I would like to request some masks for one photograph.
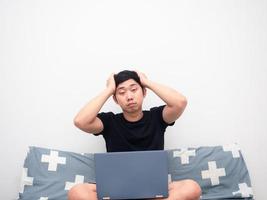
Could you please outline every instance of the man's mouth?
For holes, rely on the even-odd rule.
[[[131,107],[136,105],[136,103],[130,103],[126,105],[129,107]]]

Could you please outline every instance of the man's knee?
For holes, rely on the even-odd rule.
[[[193,180],[187,179],[189,180],[185,180],[185,184],[187,185],[190,195],[191,198],[189,198],[190,200],[193,199],[191,200],[199,199],[201,195],[202,191],[201,192],[201,188],[197,182]]]
[[[183,196],[182,200],[183,199],[188,200],[198,200],[200,197],[202,192],[200,187],[198,183],[195,181],[190,179],[186,179],[186,180],[174,182],[171,183],[170,189],[174,190],[175,191],[174,194],[176,194],[179,196]]]
[[[96,190],[94,185],[88,184],[79,184],[74,186],[69,190],[68,195],[68,200],[81,200],[96,199]]]

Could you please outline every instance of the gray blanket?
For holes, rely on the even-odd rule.
[[[168,150],[169,166],[169,181],[175,181],[185,179],[192,179],[198,182],[202,189],[202,194],[201,199],[205,200],[208,199],[253,199],[253,194],[249,174],[244,160],[240,150],[236,144],[222,146],[204,147]],[[21,188],[19,192],[19,200],[62,200],[67,199],[67,193],[70,188],[76,184],[88,182],[95,183],[94,160],[94,154],[81,154],[77,153],[31,146],[25,159],[21,182]]]

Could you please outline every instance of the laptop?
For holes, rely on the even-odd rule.
[[[155,151],[141,151],[123,152],[101,153],[96,153],[94,157],[95,161],[95,166],[96,182],[98,199],[102,200],[111,199],[136,199],[159,198],[164,198],[168,197],[168,160],[166,151],[157,150]]]

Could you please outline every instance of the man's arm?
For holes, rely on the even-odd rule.
[[[178,119],[183,112],[187,104],[187,100],[186,97],[181,94],[177,91],[171,88],[158,83],[152,81],[148,79],[147,78],[143,73],[138,72],[141,82],[143,86],[148,88],[151,90],[158,96],[166,103],[166,105],[163,110],[163,118],[166,123],[171,123]]]
[[[74,124],[80,129],[86,132],[91,133],[98,133],[102,131],[103,129],[103,124],[101,120],[97,117],[97,115],[104,104],[108,99],[109,97],[113,95],[115,91],[115,87],[114,74],[111,74],[108,80],[107,81],[107,86],[99,95],[94,98],[81,109],[74,119]]]

